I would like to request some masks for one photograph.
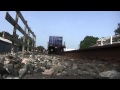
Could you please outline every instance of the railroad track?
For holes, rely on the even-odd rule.
[[[61,56],[65,56],[73,58],[75,58],[79,59],[77,58],[82,59],[94,59],[99,60],[97,59],[103,60],[107,60],[113,62],[120,62],[120,43],[118,44],[114,44],[102,46],[92,47],[85,49],[71,51],[67,51],[67,52],[60,53]]]

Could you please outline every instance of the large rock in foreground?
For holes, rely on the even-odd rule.
[[[111,71],[105,71],[101,73],[100,74],[101,77],[105,77],[109,79],[120,79],[120,72],[118,72],[113,70]]]

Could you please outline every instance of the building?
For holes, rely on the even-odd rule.
[[[71,51],[76,50],[76,49],[65,48],[64,51]]]
[[[2,33],[2,37],[11,41],[12,41],[12,35],[7,32],[3,31]]]
[[[2,37],[0,37],[0,53],[6,53],[11,52],[12,40],[11,42],[12,35],[9,34],[5,32],[2,32]],[[18,51],[18,47],[16,43],[15,46],[14,51],[17,52]]]
[[[115,35],[107,37],[99,38],[96,43],[98,47],[99,46],[100,46],[112,44],[120,43],[120,35]]]

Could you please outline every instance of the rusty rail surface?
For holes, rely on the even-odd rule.
[[[99,59],[104,60],[115,61],[120,62],[120,42],[119,44],[115,44],[102,46],[92,47],[85,49],[70,51],[64,52],[59,55],[71,57],[73,58],[86,59],[86,58],[89,59],[87,58],[92,59]]]

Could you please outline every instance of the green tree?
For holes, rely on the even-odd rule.
[[[37,47],[40,52],[44,52],[43,51],[45,48],[42,46],[39,46]]]
[[[19,39],[21,43],[18,43],[19,50],[22,51],[22,47],[23,37],[19,38]],[[32,39],[30,39],[29,44],[31,47],[32,43]],[[28,41],[28,39],[25,39],[25,40],[26,46]],[[26,47],[25,45],[25,50],[27,50],[27,46]],[[31,51],[30,47],[29,50]]]
[[[2,32],[0,32],[0,37],[2,37]]]
[[[19,36],[17,33],[15,36],[18,40]]]
[[[120,23],[118,23],[118,27],[119,28],[115,29],[114,33],[115,31],[115,35],[116,35],[120,34]]]
[[[80,49],[84,49],[89,47],[95,45],[97,40],[100,39],[98,37],[88,36],[87,36],[84,38],[85,39],[80,42]]]

